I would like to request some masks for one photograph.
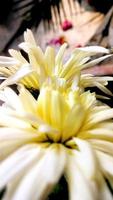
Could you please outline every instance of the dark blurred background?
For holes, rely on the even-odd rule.
[[[53,8],[54,16],[56,16],[56,20],[57,22],[57,18],[56,14],[58,14],[60,19],[61,18],[60,11],[60,7],[62,7],[62,11],[63,11],[66,18],[66,13],[64,8],[65,6],[62,0],[0,0],[0,34],[1,40],[0,49],[1,53],[6,53],[8,49],[23,33],[26,29],[27,28],[33,29],[31,28],[37,29],[41,21],[43,21],[43,23],[45,30],[50,28],[54,27],[54,23],[52,23],[52,15],[51,8]],[[103,13],[106,16],[113,4],[113,0],[64,0],[68,2],[68,6],[70,7],[70,11],[71,13],[72,6],[72,2],[78,1],[81,6],[89,9],[92,10]],[[106,36],[108,33],[108,29],[112,18],[113,12],[112,13],[105,28],[104,32],[102,32],[102,37]],[[51,27],[50,26],[51,23]]]

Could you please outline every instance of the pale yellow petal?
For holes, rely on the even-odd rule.
[[[70,111],[67,115],[66,119],[65,119],[63,128],[62,139],[63,142],[71,137],[76,136],[76,135],[79,131],[79,130],[82,125],[83,121],[85,117],[85,114],[84,109],[81,105],[77,104],[79,105],[74,105]]]
[[[60,72],[63,66],[63,59],[64,53],[67,47],[67,44],[66,43],[62,45],[59,50],[56,56],[55,61],[55,75],[59,75]]]
[[[36,112],[36,110],[37,102],[34,98],[30,93],[31,92],[27,92],[29,91],[27,90],[23,87],[20,88],[19,98],[23,105],[24,112],[25,110],[26,112],[35,114]]]
[[[46,69],[46,74],[47,72],[48,76],[53,76],[55,65],[55,52],[54,48],[48,46],[46,49],[45,54]]]
[[[21,82],[21,81],[24,77],[29,75],[29,74],[33,73],[33,70],[29,64],[24,64],[26,65],[22,65],[20,69],[18,69],[15,73],[10,76],[4,81],[0,84],[0,89],[2,89],[9,85],[15,84],[16,83]]]

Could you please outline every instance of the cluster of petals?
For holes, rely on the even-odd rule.
[[[112,55],[109,50],[103,47],[96,46],[92,46],[81,48],[75,48],[72,53],[69,59],[64,59],[64,54],[68,44],[63,44],[60,48],[56,55],[56,53],[54,48],[50,46],[46,47],[45,54],[37,44],[31,31],[27,30],[24,34],[25,41],[18,46],[24,51],[26,56],[23,56],[20,51],[18,51],[13,49],[9,49],[10,57],[0,56],[0,68],[1,80],[5,79],[0,86],[1,89],[9,85],[22,83],[21,84],[28,88],[36,89],[40,90],[45,83],[49,84],[50,83],[57,89],[62,91],[66,91],[67,89],[76,90],[79,86],[83,90],[88,87],[92,87],[96,86],[106,94],[111,95],[111,93],[106,87],[109,81],[113,80],[113,77],[104,77],[94,76],[90,74],[82,74],[83,69],[91,67],[104,60],[108,58]]]
[[[66,43],[62,46],[55,57],[55,50],[51,47],[47,47],[45,53],[38,47],[30,30],[27,30],[24,35],[25,41],[18,46],[26,52],[27,59],[23,57],[21,53],[15,50],[9,50],[11,57],[0,56],[0,72],[3,79],[5,79],[0,86],[0,99],[3,103],[0,106],[0,190],[6,189],[2,200],[37,200],[48,199],[51,193],[62,177],[65,177],[68,187],[69,200],[113,200],[113,194],[110,192],[113,187],[113,108],[111,108],[97,99],[95,93],[89,90],[85,92],[85,88],[95,86],[102,90],[105,94],[113,95],[106,87],[108,81],[113,79],[110,77],[96,77],[89,74],[82,74],[82,69],[89,67],[111,56],[109,50],[102,47],[88,47],[75,49],[68,61],[64,62],[63,57],[66,47]],[[39,96],[35,98],[31,92],[31,89],[35,90],[39,90]],[[16,83],[18,92],[8,86]],[[98,58],[93,58],[97,54],[107,54]]]

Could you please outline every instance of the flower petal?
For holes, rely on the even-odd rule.
[[[46,71],[48,75],[49,76],[53,76],[55,64],[55,52],[54,48],[48,46],[46,49],[45,54],[45,59],[46,65],[45,69],[46,67]]]
[[[67,116],[64,122],[62,137],[62,141],[64,141],[70,138],[71,137],[75,136],[78,132],[83,122],[85,116],[84,109],[81,105],[77,104],[79,105],[74,105],[70,111],[67,115]]]
[[[66,174],[67,181],[69,185],[69,197],[70,195],[69,199],[72,200],[84,200],[82,199],[87,200],[93,200],[98,199],[98,194],[94,187],[92,187],[91,183],[90,185],[90,180],[87,179],[84,175],[84,174],[81,169],[80,169],[78,164],[76,160],[76,156],[75,156],[71,155],[73,156],[68,156],[67,164],[65,172]]]
[[[53,145],[53,148],[51,147],[47,150],[45,156],[40,160],[38,164],[35,165],[23,179],[20,183],[20,184],[11,200],[19,200],[23,198],[29,200],[31,199],[36,200],[44,199],[49,193],[52,189],[55,184],[57,183],[63,172],[65,165],[66,159],[65,152],[64,148],[60,146],[57,149],[57,146]],[[59,166],[58,164],[59,162]]]
[[[76,154],[75,152],[77,163],[78,163],[80,168],[83,172],[86,177],[92,181],[94,180],[95,181],[98,179],[97,172],[98,174],[97,169],[99,170],[98,164],[97,161],[96,155],[93,149],[90,144],[86,141],[76,138],[75,139],[74,138],[75,142],[76,143],[79,150],[80,151],[76,151]]]
[[[106,177],[106,173],[107,174],[111,176],[113,176],[113,157],[110,155],[103,152],[97,150],[96,152],[101,166],[103,172]]]
[[[27,169],[31,163],[33,166],[33,162],[36,162],[41,156],[43,151],[35,144],[33,145],[34,144],[29,145],[31,144],[27,145],[26,145],[20,148],[19,150],[12,154],[0,164],[0,188],[3,188],[10,180],[16,176],[18,176],[19,171]]]

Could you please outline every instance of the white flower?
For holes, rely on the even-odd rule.
[[[7,185],[7,189],[4,198],[6,200],[18,200],[22,199],[29,200],[37,200],[46,199],[51,192],[53,188],[58,182],[62,176],[65,176],[69,189],[69,199],[72,200],[97,200],[96,199],[109,200],[113,199],[112,195],[106,183],[105,178],[109,180],[112,187],[113,183],[113,119],[113,110],[107,106],[102,104],[99,106],[95,98],[95,93],[91,94],[90,92],[79,93],[79,91],[71,92],[67,94],[63,94],[56,90],[53,90],[49,87],[45,87],[41,89],[40,94],[37,100],[22,86],[19,91],[19,97],[14,91],[9,88],[6,88],[0,92],[0,99],[5,102],[0,108],[0,157],[1,161],[0,168],[0,189]]]
[[[72,54],[70,58],[64,63],[63,57],[67,46],[66,44],[62,45],[56,56],[55,53],[55,49],[49,46],[46,49],[45,53],[43,53],[40,47],[36,43],[31,31],[27,30],[24,34],[25,42],[21,43],[19,46],[26,52],[28,56],[29,62],[22,56],[20,52],[13,50],[9,50],[9,52],[12,57],[0,57],[0,72],[6,79],[0,86],[1,89],[9,85],[17,83],[21,83],[27,87],[27,88],[38,89],[42,88],[43,84],[47,83],[55,85],[53,86],[61,91],[72,90],[76,90],[79,86],[83,90],[86,86],[91,87],[94,85],[101,89],[103,91],[108,93],[106,94],[111,94],[109,90],[105,87],[108,81],[113,79],[112,77],[106,77],[104,81],[102,77],[94,77],[91,75],[86,76],[80,74],[82,69],[90,67],[111,56],[109,50],[103,47],[96,46],[80,48],[75,49]],[[96,55],[99,55],[99,58],[92,58]],[[107,54],[101,57],[100,54]]]

